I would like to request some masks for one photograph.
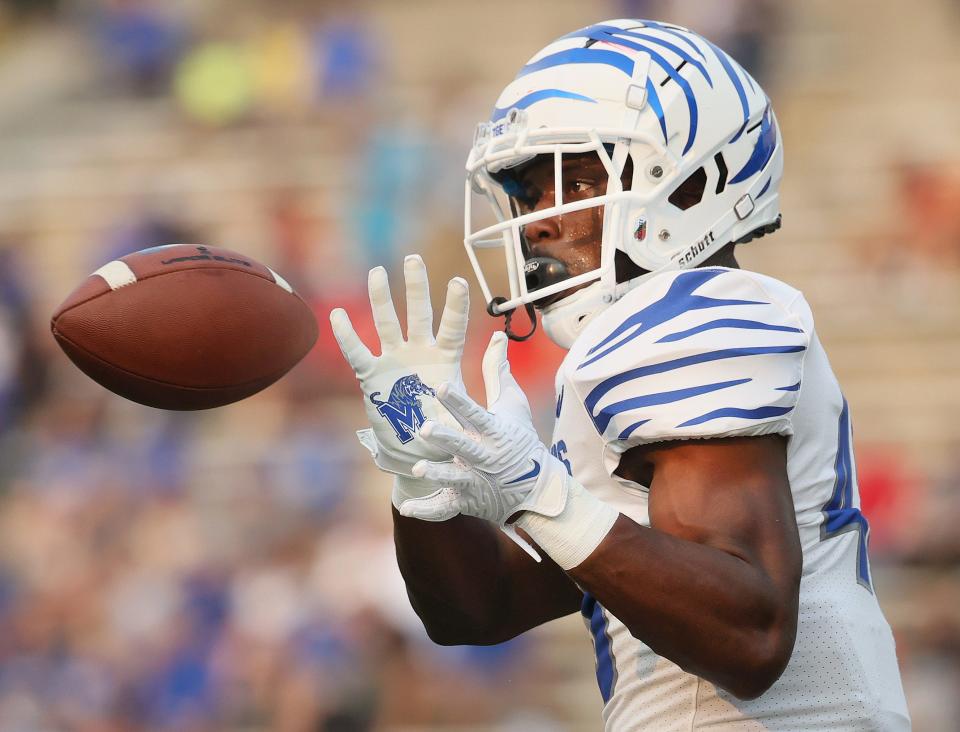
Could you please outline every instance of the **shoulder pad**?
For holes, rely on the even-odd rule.
[[[801,386],[803,358],[811,338],[812,324],[806,304],[799,292],[773,280],[737,270],[710,268],[667,273],[650,279],[590,323],[575,345],[577,363],[570,363],[570,377],[578,395],[604,441],[619,453],[639,444],[668,440],[777,433],[792,434],[790,415],[797,402]]]

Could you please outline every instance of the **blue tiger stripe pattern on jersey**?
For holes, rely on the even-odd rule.
[[[737,305],[768,305],[765,301],[751,300],[713,298],[693,294],[697,289],[725,271],[721,269],[700,268],[695,270],[686,271],[677,276],[666,294],[659,300],[642,309],[625,320],[606,337],[587,352],[588,358],[578,368],[583,368],[596,362],[651,329],[692,310]],[[629,332],[629,335],[614,343],[615,340]]]
[[[682,340],[707,330],[722,328],[728,328],[751,329],[801,333],[801,329],[790,326],[771,324],[750,320],[726,318],[708,322],[686,330],[669,334],[658,339],[656,343],[672,342]]]
[[[597,432],[607,440],[633,443],[679,436],[698,437],[746,430],[750,434],[789,433],[789,416],[795,407],[801,383],[802,364],[810,341],[799,319],[789,316],[750,275],[732,269],[706,268],[663,274],[662,286],[643,299],[623,299],[619,310],[597,326],[571,364],[582,402]]]
[[[604,704],[611,698],[616,681],[616,666],[612,652],[611,642],[608,632],[608,621],[602,607],[591,594],[585,592],[581,607],[581,613],[588,625],[593,638],[596,656],[596,677]]]

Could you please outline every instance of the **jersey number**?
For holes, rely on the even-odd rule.
[[[560,440],[553,444],[550,449],[551,454],[563,463],[569,475],[572,477],[572,467],[570,461],[565,457],[568,448],[563,440]]]
[[[853,505],[853,497],[856,484],[854,462],[852,451],[852,435],[847,401],[845,398],[839,420],[838,439],[838,448],[835,466],[836,477],[833,492],[829,500],[821,509],[824,514],[824,521],[820,529],[821,542],[847,532],[856,531],[858,535],[857,558],[857,579],[859,583],[872,592],[867,546],[869,531],[868,523],[858,507]]]

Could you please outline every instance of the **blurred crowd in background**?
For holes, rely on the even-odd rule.
[[[359,392],[325,324],[330,308],[343,305],[372,341],[365,286],[367,268],[381,263],[392,270],[409,251],[425,254],[436,296],[450,275],[471,276],[462,248],[462,169],[474,124],[487,116],[500,90],[533,52],[561,33],[609,17],[654,17],[687,25],[728,50],[766,86],[785,133],[784,231],[743,256],[743,263],[803,288],[854,412],[859,473],[877,590],[894,628],[916,730],[960,730],[960,427],[956,426],[960,353],[960,104],[953,95],[960,59],[952,43],[960,18],[949,0],[917,0],[906,19],[884,3],[651,0],[597,2],[313,2],[290,0],[6,0],[0,3],[0,730],[7,732],[426,730],[599,730],[591,643],[576,617],[493,648],[440,648],[430,643],[408,605],[392,550],[388,480],[374,470],[353,435],[364,424]],[[46,325],[49,313],[85,275],[110,260],[149,245],[201,242],[247,252],[284,275],[314,308],[322,330],[316,350],[282,382],[250,400],[208,413],[167,413],[126,402],[88,381],[58,351]],[[542,336],[511,348],[511,358],[547,433],[558,350]],[[476,301],[464,376],[477,387],[476,358],[495,324]],[[888,40],[894,32],[901,48],[895,71]]]

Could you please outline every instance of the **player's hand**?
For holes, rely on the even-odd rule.
[[[382,470],[396,474],[394,504],[398,506],[406,498],[423,495],[436,489],[411,478],[413,465],[420,460],[442,461],[450,459],[450,455],[417,435],[420,428],[427,418],[456,426],[455,422],[437,400],[433,387],[444,382],[462,384],[460,368],[469,310],[468,285],[463,278],[455,278],[448,284],[446,302],[435,338],[426,267],[419,255],[410,255],[404,260],[407,312],[407,339],[403,337],[392,299],[386,271],[381,266],[371,270],[368,279],[370,303],[381,346],[380,356],[374,356],[357,335],[345,311],[338,308],[330,313],[331,325],[341,350],[359,380],[371,429],[358,431],[358,436]]]
[[[548,450],[535,431],[527,398],[511,374],[507,354],[507,338],[503,332],[494,333],[483,360],[483,373],[489,409],[484,409],[470,398],[459,383],[447,382],[438,387],[437,397],[464,429],[458,430],[432,420],[425,423],[420,432],[423,438],[437,449],[455,456],[454,462],[419,461],[412,473],[435,488],[429,496],[403,501],[399,507],[400,514],[430,521],[444,521],[458,514],[474,516],[496,523],[535,558],[540,559],[516,534],[509,521],[526,510],[550,517],[558,515],[565,506],[568,488],[566,468]]]

